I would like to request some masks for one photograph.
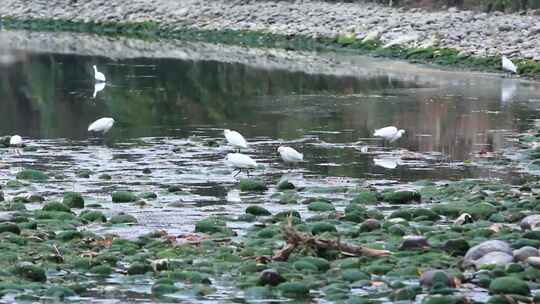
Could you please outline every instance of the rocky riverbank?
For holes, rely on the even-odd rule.
[[[387,48],[396,46],[410,49],[423,48],[450,48],[456,50],[462,58],[471,55],[479,57],[489,57],[503,54],[515,59],[540,61],[540,15],[504,14],[497,12],[490,14],[459,10],[452,8],[444,11],[428,12],[421,9],[398,9],[373,4],[351,3],[331,3],[316,1],[200,1],[196,0],[176,1],[165,0],[145,1],[127,1],[113,0],[104,2],[96,0],[80,2],[67,0],[37,1],[7,0],[0,9],[0,17],[21,20],[35,19],[58,20],[82,23],[94,22],[99,23],[143,23],[149,26],[155,26],[164,31],[179,31],[190,29],[201,31],[228,30],[278,34],[289,37],[300,36],[318,39],[332,38],[343,44],[350,44],[355,41],[364,41],[371,40],[379,42],[381,47]]]

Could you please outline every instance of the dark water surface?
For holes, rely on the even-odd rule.
[[[0,49],[0,135],[20,134],[28,145],[37,147],[37,151],[0,150],[0,182],[9,180],[24,167],[41,168],[58,178],[49,183],[28,185],[28,192],[55,198],[72,189],[84,193],[87,203],[101,203],[109,215],[122,211],[135,215],[140,225],[113,228],[96,226],[89,229],[131,237],[157,229],[164,229],[173,234],[193,231],[193,222],[208,214],[231,215],[242,213],[247,204],[260,203],[272,210],[287,208],[279,205],[274,186],[263,194],[241,194],[231,170],[222,160],[232,149],[223,142],[223,129],[228,128],[240,131],[252,145],[245,152],[263,165],[252,173],[273,185],[284,177],[301,186],[310,186],[311,192],[299,192],[300,197],[325,196],[325,191],[313,192],[316,187],[353,187],[372,184],[385,185],[428,179],[436,181],[459,179],[465,177],[512,177],[518,171],[499,164],[496,158],[482,162],[483,155],[512,152],[511,136],[527,129],[538,115],[540,84],[493,76],[417,69],[405,64],[398,65],[399,74],[391,61],[360,57],[354,59],[355,67],[363,73],[344,75],[261,66],[230,61],[163,58],[145,58],[109,59],[106,53],[96,56],[45,52],[35,49]],[[158,200],[144,206],[110,203],[110,192],[120,189],[127,189],[138,193],[149,191],[158,192]],[[304,152],[306,162],[290,170],[279,161],[275,150],[282,143]],[[389,146],[372,137],[373,129],[393,125],[406,129],[406,136]],[[116,118],[115,127],[103,138],[95,138],[85,130],[91,122],[103,116]],[[128,298],[145,298],[149,282],[132,282],[133,290],[118,291]],[[107,76],[107,85],[94,96],[93,63]],[[340,210],[348,196],[329,193]],[[224,284],[215,298],[231,298],[232,291]],[[172,185],[182,186],[183,192],[170,194],[166,188]],[[7,198],[22,194],[16,190],[6,190]],[[401,149],[419,153],[410,159]],[[105,173],[113,177],[109,182],[98,177]],[[90,178],[80,176],[81,170],[89,170]],[[152,169],[150,174],[142,173],[145,168]],[[238,231],[245,227],[233,223]],[[297,206],[304,213],[306,206]]]

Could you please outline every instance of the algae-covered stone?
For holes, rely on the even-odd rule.
[[[257,287],[251,287],[247,289],[244,291],[244,295],[247,300],[268,300],[268,299],[272,298],[272,293],[270,289],[271,288],[265,287],[255,286]]]
[[[332,232],[337,232],[336,226],[332,224],[327,222],[320,222],[313,224],[311,227],[311,233],[314,235],[323,234],[321,233],[329,232],[334,233]]]
[[[21,231],[19,227],[14,223],[8,222],[3,222],[5,223],[0,223],[0,233],[6,232],[10,232],[18,235]]]
[[[343,280],[347,281],[352,283],[353,282],[364,280],[369,280],[371,276],[364,272],[357,269],[346,269],[342,272],[342,276]]]
[[[392,294],[391,299],[394,301],[414,301],[416,297],[420,292],[421,294],[421,288],[417,286],[413,286],[409,287],[406,287],[395,290]]]
[[[170,185],[167,189],[167,191],[173,193],[177,192],[181,192],[183,191],[181,187],[177,185]]]
[[[157,296],[161,296],[167,294],[171,294],[176,292],[180,289],[172,284],[155,283],[157,284],[152,285],[151,290],[152,294],[156,295]]]
[[[470,248],[470,246],[468,242],[464,239],[452,239],[448,240],[443,244],[442,249],[452,256],[462,256],[466,254],[466,253]]]
[[[286,281],[276,270],[272,269],[267,269],[262,272],[259,278],[259,284],[264,285],[276,286]]]
[[[17,180],[18,179],[36,181],[45,181],[49,178],[48,177],[44,172],[38,170],[30,169],[26,169],[21,171],[16,175]]]
[[[212,234],[213,233],[218,233],[223,232],[224,229],[226,229],[226,224],[224,221],[214,218],[207,218],[209,219],[204,219],[197,222],[196,221],[195,228],[195,232]]]
[[[434,269],[423,272],[420,278],[420,284],[425,287],[430,288],[437,285],[439,287],[455,287],[454,278],[453,276],[449,274],[442,270]]]
[[[103,173],[105,174],[101,174],[97,177],[101,180],[110,180],[112,179],[111,175],[107,174]]]
[[[421,194],[415,191],[394,191],[396,192],[385,193],[383,197],[383,200],[389,203],[394,204],[407,204],[413,202],[421,202]]]
[[[62,241],[69,241],[73,239],[79,239],[83,237],[82,233],[76,230],[66,230],[68,231],[63,231],[59,232],[56,236],[56,238]]]
[[[119,214],[110,218],[109,223],[114,224],[132,223],[136,223],[138,222],[137,220],[134,216],[126,214]]]
[[[469,303],[469,300],[465,299],[464,297],[458,296],[451,296],[445,295],[441,296],[437,295],[438,296],[430,296],[425,298],[422,302],[422,304],[465,304]]]
[[[45,295],[46,296],[51,298],[55,298],[60,300],[64,300],[65,298],[72,297],[76,296],[76,293],[71,289],[67,287],[61,286],[52,286],[46,290]]]
[[[288,211],[283,211],[278,213],[273,216],[273,220],[276,221],[281,221],[288,218],[289,217],[294,217],[298,219],[301,219],[301,216],[299,212],[294,210],[286,210]]]
[[[376,204],[377,202],[377,194],[376,192],[368,191],[365,191],[358,193],[351,202],[351,203],[356,204],[363,204],[367,205]]]
[[[277,186],[278,190],[290,190],[295,189],[295,188],[294,184],[291,183],[287,180],[283,180],[277,184],[279,185]]]
[[[109,276],[113,271],[113,269],[108,265],[97,265],[99,266],[92,267],[90,270],[90,272],[101,276]]]
[[[318,270],[317,266],[307,261],[303,261],[302,260],[295,262],[293,265],[294,269],[298,270],[298,271],[317,272],[318,272]]]
[[[317,201],[310,203],[307,208],[309,209],[308,210],[316,212],[322,212],[335,211],[335,209],[333,205],[327,202],[321,201]]]
[[[136,201],[137,198],[136,195],[131,192],[127,191],[118,191],[112,193],[112,201],[116,203],[121,203],[132,202]]]
[[[278,285],[277,287],[283,296],[292,298],[296,298],[307,297],[309,294],[309,289],[306,284],[299,282],[286,282]]]
[[[71,213],[71,208],[59,202],[49,202],[44,205],[42,209],[44,211],[58,212],[62,212]]]
[[[78,216],[83,220],[87,222],[106,222],[107,220],[105,215],[100,211],[87,211],[80,214],[82,215]]]
[[[319,257],[314,257],[308,256],[300,259],[300,261],[305,261],[310,263],[316,266],[317,267],[319,271],[323,271],[324,272],[330,269],[330,263],[326,259]]]
[[[126,272],[130,275],[135,275],[144,274],[153,270],[150,264],[138,262],[134,262],[136,263],[131,264]]]
[[[63,200],[63,204],[69,207],[70,208],[76,208],[80,209],[84,208],[84,200],[81,194],[76,192],[66,192],[64,195]]]
[[[157,194],[153,192],[145,192],[140,195],[141,198],[149,200],[158,198],[157,197]]]
[[[478,203],[464,209],[465,212],[471,215],[474,219],[478,220],[479,219],[487,219],[493,214],[497,212],[497,208],[494,206],[488,203],[482,202],[483,203]]]
[[[426,249],[431,247],[427,240],[424,236],[412,235],[410,236],[404,236],[401,244],[400,243],[399,250],[413,250]]]
[[[530,295],[530,289],[527,283],[524,281],[515,277],[501,277],[493,280],[489,286],[490,293],[495,294],[517,294],[526,296]]]
[[[255,205],[251,205],[246,208],[245,213],[250,214],[257,216],[268,216],[272,214],[265,208],[260,206]]]
[[[369,232],[380,229],[382,227],[381,222],[375,219],[368,219],[361,223],[360,228],[359,227],[360,232]]]
[[[14,269],[14,273],[19,276],[31,281],[40,282],[45,282],[47,279],[44,269],[38,266],[28,262],[21,262],[17,264],[16,264]]]
[[[241,192],[242,191],[264,191],[268,189],[264,183],[260,180],[252,179],[241,179],[239,184]]]

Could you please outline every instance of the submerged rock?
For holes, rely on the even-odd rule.
[[[413,202],[421,202],[421,194],[415,191],[394,191],[396,192],[385,193],[383,197],[383,200],[391,204],[405,204]]]
[[[79,217],[83,220],[87,222],[94,222],[98,221],[102,222],[106,222],[107,220],[106,216],[100,211],[88,211],[81,213]]]
[[[47,297],[54,298],[63,301],[65,298],[72,297],[76,296],[76,293],[71,289],[67,287],[61,286],[54,286],[50,287],[46,290],[45,295]]]
[[[47,211],[62,212],[71,213],[71,209],[67,206],[59,202],[49,202],[44,205],[42,209],[43,211]]]
[[[370,232],[379,229],[381,229],[382,226],[379,220],[373,219],[368,219],[361,223],[360,228],[360,232]]]
[[[134,216],[126,214],[119,214],[110,218],[109,223],[113,224],[132,223],[138,223],[137,219]]]
[[[45,181],[49,178],[48,177],[44,172],[38,170],[30,169],[25,169],[17,174],[16,177],[18,179],[36,181]]]
[[[376,192],[368,191],[365,191],[358,193],[355,197],[351,202],[351,203],[356,204],[360,204],[369,205],[376,204],[378,200]]]
[[[84,208],[84,200],[81,194],[76,192],[66,192],[64,195],[62,203],[71,208],[76,208],[80,209]]]
[[[294,184],[293,184],[287,180],[283,180],[279,182],[277,186],[278,190],[290,190],[295,189],[295,188]]]
[[[260,206],[255,205],[251,205],[246,208],[245,213],[250,214],[257,216],[268,216],[272,213],[265,208]]]
[[[318,212],[322,212],[335,211],[335,210],[334,206],[330,203],[322,201],[317,201],[310,203],[307,208],[309,209],[307,210]]]
[[[470,248],[470,246],[468,242],[464,239],[450,239],[443,244],[442,249],[448,253],[453,256],[462,256],[466,254],[466,253]]]
[[[309,290],[308,286],[303,283],[299,282],[286,282],[278,285],[277,287],[283,296],[292,298],[296,298],[307,297],[309,294]]]
[[[265,185],[261,180],[251,179],[241,179],[240,182],[240,190],[243,191],[264,191],[268,189]]]
[[[136,195],[131,192],[127,191],[116,191],[118,192],[113,192],[111,196],[112,196],[112,201],[115,203],[120,203],[133,202],[137,200],[137,199]]]
[[[420,278],[420,284],[425,287],[429,288],[437,286],[438,287],[455,287],[454,277],[443,270],[434,269],[423,272]]]
[[[18,235],[19,234],[21,233],[21,229],[15,223],[7,222],[3,222],[5,223],[0,223],[0,233],[6,232],[10,232]]]

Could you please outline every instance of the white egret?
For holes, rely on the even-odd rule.
[[[464,213],[460,215],[454,222],[455,225],[462,225],[466,224],[474,222],[473,221],[473,219],[471,215],[467,213]]]
[[[373,136],[380,137],[381,137],[390,142],[393,142],[402,137],[402,136],[405,132],[406,131],[402,129],[398,130],[395,126],[388,126],[383,128],[375,130]]]
[[[224,135],[229,144],[230,144],[234,147],[239,149],[238,150],[239,152],[241,148],[247,148],[248,146],[247,142],[243,136],[239,133],[236,131],[234,131],[227,129],[224,130]]]
[[[106,84],[105,82],[96,82],[94,86],[93,98],[95,99],[97,95],[97,93],[101,91],[105,88]]]
[[[238,171],[234,176],[236,176],[245,169],[249,177],[249,171],[250,169],[254,169],[257,165],[257,163],[249,156],[244,154],[238,153],[229,153],[226,157],[226,161],[231,165]]]
[[[106,80],[105,75],[97,70],[97,69],[96,65],[93,65],[94,73],[95,80],[99,82],[105,82]]]
[[[13,135],[10,139],[9,145],[14,147],[18,147],[22,146],[23,142],[23,140],[21,136],[17,135]]]
[[[88,130],[90,132],[98,132],[107,133],[112,127],[114,123],[115,122],[113,118],[112,118],[104,117],[106,118],[101,118],[95,121],[91,124],[89,125]]]
[[[501,59],[503,71],[504,70],[511,72],[516,73],[517,73],[517,66],[509,59],[505,56],[502,56],[502,61]]]
[[[289,163],[295,163],[302,162],[303,160],[303,154],[290,147],[284,146],[279,146],[277,150],[277,151],[284,162]]]

